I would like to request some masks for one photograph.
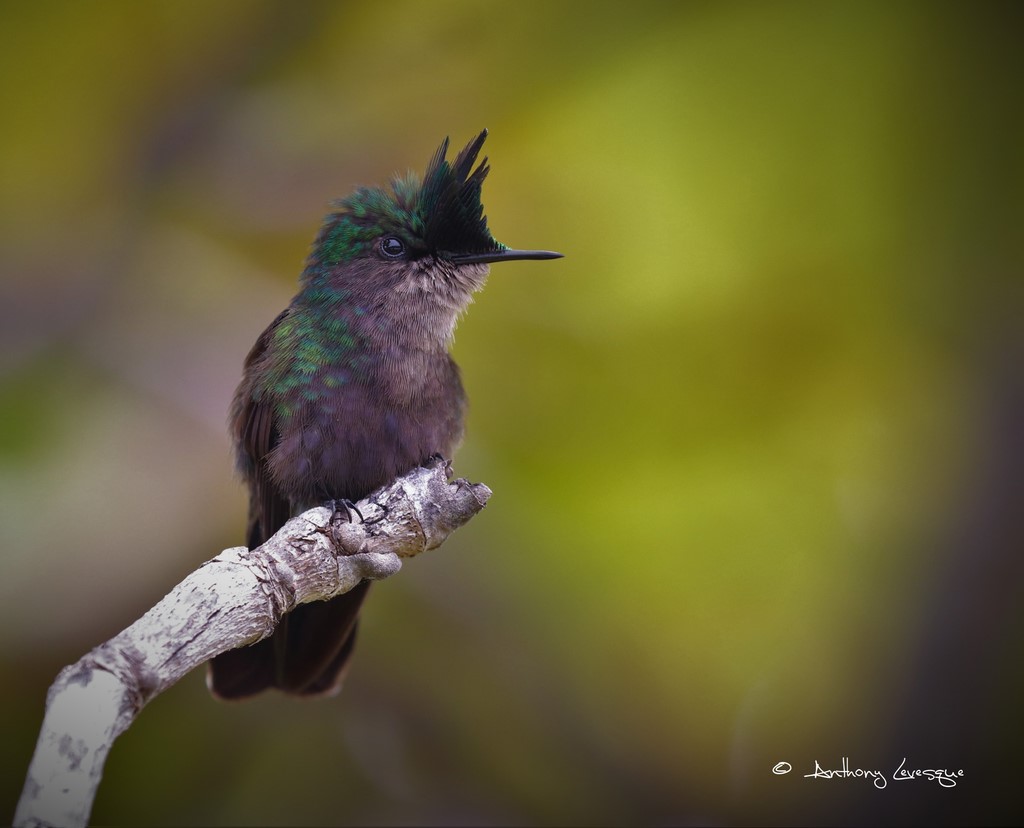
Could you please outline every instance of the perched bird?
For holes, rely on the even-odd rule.
[[[336,204],[317,236],[301,276],[299,293],[258,339],[247,358],[230,417],[238,468],[250,491],[247,543],[251,549],[263,543],[292,516],[332,501],[356,501],[439,453],[449,458],[462,437],[466,398],[457,366],[448,352],[457,318],[484,283],[492,261],[559,258],[558,252],[509,249],[491,236],[481,202],[481,187],[489,169],[486,158],[473,168],[487,133],[485,129],[449,162],[447,138],[430,161],[422,181],[413,175],[392,180],[390,188],[361,188]],[[271,637],[212,659],[208,683],[215,696],[240,699],[273,687],[298,696],[336,693],[355,642],[358,616],[370,582],[366,581],[334,600],[300,605],[283,619]]]

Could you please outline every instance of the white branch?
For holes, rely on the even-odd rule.
[[[86,826],[107,755],[115,739],[128,728],[145,704],[196,667],[222,652],[252,643],[270,635],[281,617],[299,604],[334,597],[351,589],[363,579],[383,579],[400,570],[402,559],[439,546],[449,534],[482,509],[491,493],[486,486],[459,480],[449,483],[450,465],[441,459],[419,468],[356,504],[366,522],[333,522],[329,508],[315,508],[289,521],[276,535],[257,549],[231,548],[200,566],[139,620],[62,671],[49,690],[44,721],[15,816],[15,826]]]

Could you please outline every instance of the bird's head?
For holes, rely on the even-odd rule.
[[[522,259],[553,259],[562,255],[550,251],[512,249],[497,241],[489,230],[481,199],[482,184],[489,170],[486,157],[473,168],[488,133],[485,129],[450,162],[447,157],[449,142],[446,137],[429,163],[422,179],[413,174],[392,180],[389,188],[365,187],[337,202],[316,239],[304,276],[306,285],[351,296],[397,311],[397,304],[408,303],[412,312],[452,316],[449,331],[456,315],[470,302],[472,293],[484,285],[490,263]]]

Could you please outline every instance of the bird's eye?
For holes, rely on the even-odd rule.
[[[380,243],[380,250],[386,257],[393,258],[401,257],[405,252],[405,245],[401,240],[395,237],[384,237]]]

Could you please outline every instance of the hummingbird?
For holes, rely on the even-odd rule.
[[[298,294],[259,337],[248,355],[229,415],[237,468],[250,493],[246,544],[253,549],[266,541],[290,518],[316,506],[355,502],[438,454],[450,458],[462,439],[467,402],[458,367],[448,352],[458,318],[485,283],[491,263],[528,259],[555,259],[563,254],[548,251],[511,249],[493,238],[483,211],[481,188],[489,170],[487,158],[475,164],[488,132],[484,130],[449,161],[447,137],[430,160],[422,179],[413,174],[393,178],[388,187],[363,187],[333,205],[317,236],[301,273]],[[207,686],[221,699],[239,699],[273,688],[298,696],[334,695],[339,689],[354,647],[360,611],[370,584],[365,581],[333,600],[299,605],[282,619],[272,636],[251,645],[226,652],[211,660]]]

